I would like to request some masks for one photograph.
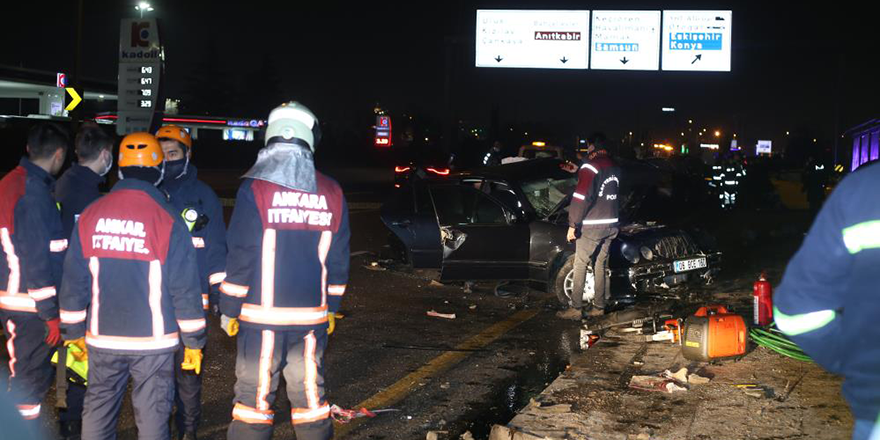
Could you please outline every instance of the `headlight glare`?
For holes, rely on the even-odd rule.
[[[631,263],[636,265],[640,261],[640,257],[639,252],[636,247],[628,244],[623,244],[621,248],[621,252],[625,259]]]
[[[640,249],[640,253],[643,258],[649,261],[653,260],[653,251],[649,248],[646,246],[642,246]]]

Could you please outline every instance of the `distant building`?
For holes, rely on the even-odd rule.
[[[852,140],[852,154],[851,171],[855,170],[864,163],[875,161],[880,159],[880,119],[873,119],[847,130]]]

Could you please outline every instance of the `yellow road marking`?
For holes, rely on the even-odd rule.
[[[433,359],[421,367],[390,386],[353,407],[357,409],[363,408],[372,409],[379,409],[387,407],[402,400],[424,380],[448,369],[468,356],[473,352],[463,351],[447,351]],[[502,321],[495,324],[455,347],[456,350],[472,350],[485,347],[515,327],[538,314],[538,310],[523,310]],[[335,424],[335,438],[339,440],[368,419],[359,418],[346,425]]]

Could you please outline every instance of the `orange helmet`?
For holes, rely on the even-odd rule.
[[[176,125],[168,125],[159,129],[155,135],[157,139],[170,139],[178,141],[188,148],[192,148],[192,139],[190,134],[183,128]]]
[[[164,155],[157,139],[151,134],[144,132],[137,132],[125,136],[120,144],[120,148],[118,164],[121,167],[137,166],[144,167],[158,167],[164,161]]]

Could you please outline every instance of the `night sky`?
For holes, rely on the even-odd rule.
[[[494,106],[502,124],[541,125],[565,135],[603,130],[614,138],[629,130],[643,131],[667,123],[660,107],[676,107],[676,123],[691,118],[701,127],[740,131],[742,137],[772,138],[787,130],[802,130],[827,141],[834,138],[836,108],[839,112],[839,131],[880,114],[877,60],[880,37],[876,16],[862,8],[850,8],[838,1],[829,6],[790,2],[575,2],[549,1],[469,2],[463,1],[421,2],[296,2],[153,0],[162,27],[167,66],[167,95],[186,99],[194,83],[214,84],[226,91],[227,116],[265,117],[270,105],[290,98],[304,102],[326,121],[361,121],[377,101],[394,114],[409,112],[442,121],[445,115],[444,82],[448,61],[454,117],[488,126]],[[474,68],[475,9],[733,9],[732,73],[631,72],[482,69]],[[28,1],[25,7],[4,3],[0,64],[52,71],[71,71],[73,65],[76,1]],[[135,17],[134,1],[85,0],[83,76],[115,80],[120,17]],[[267,71],[277,75],[277,90],[260,76]]]

